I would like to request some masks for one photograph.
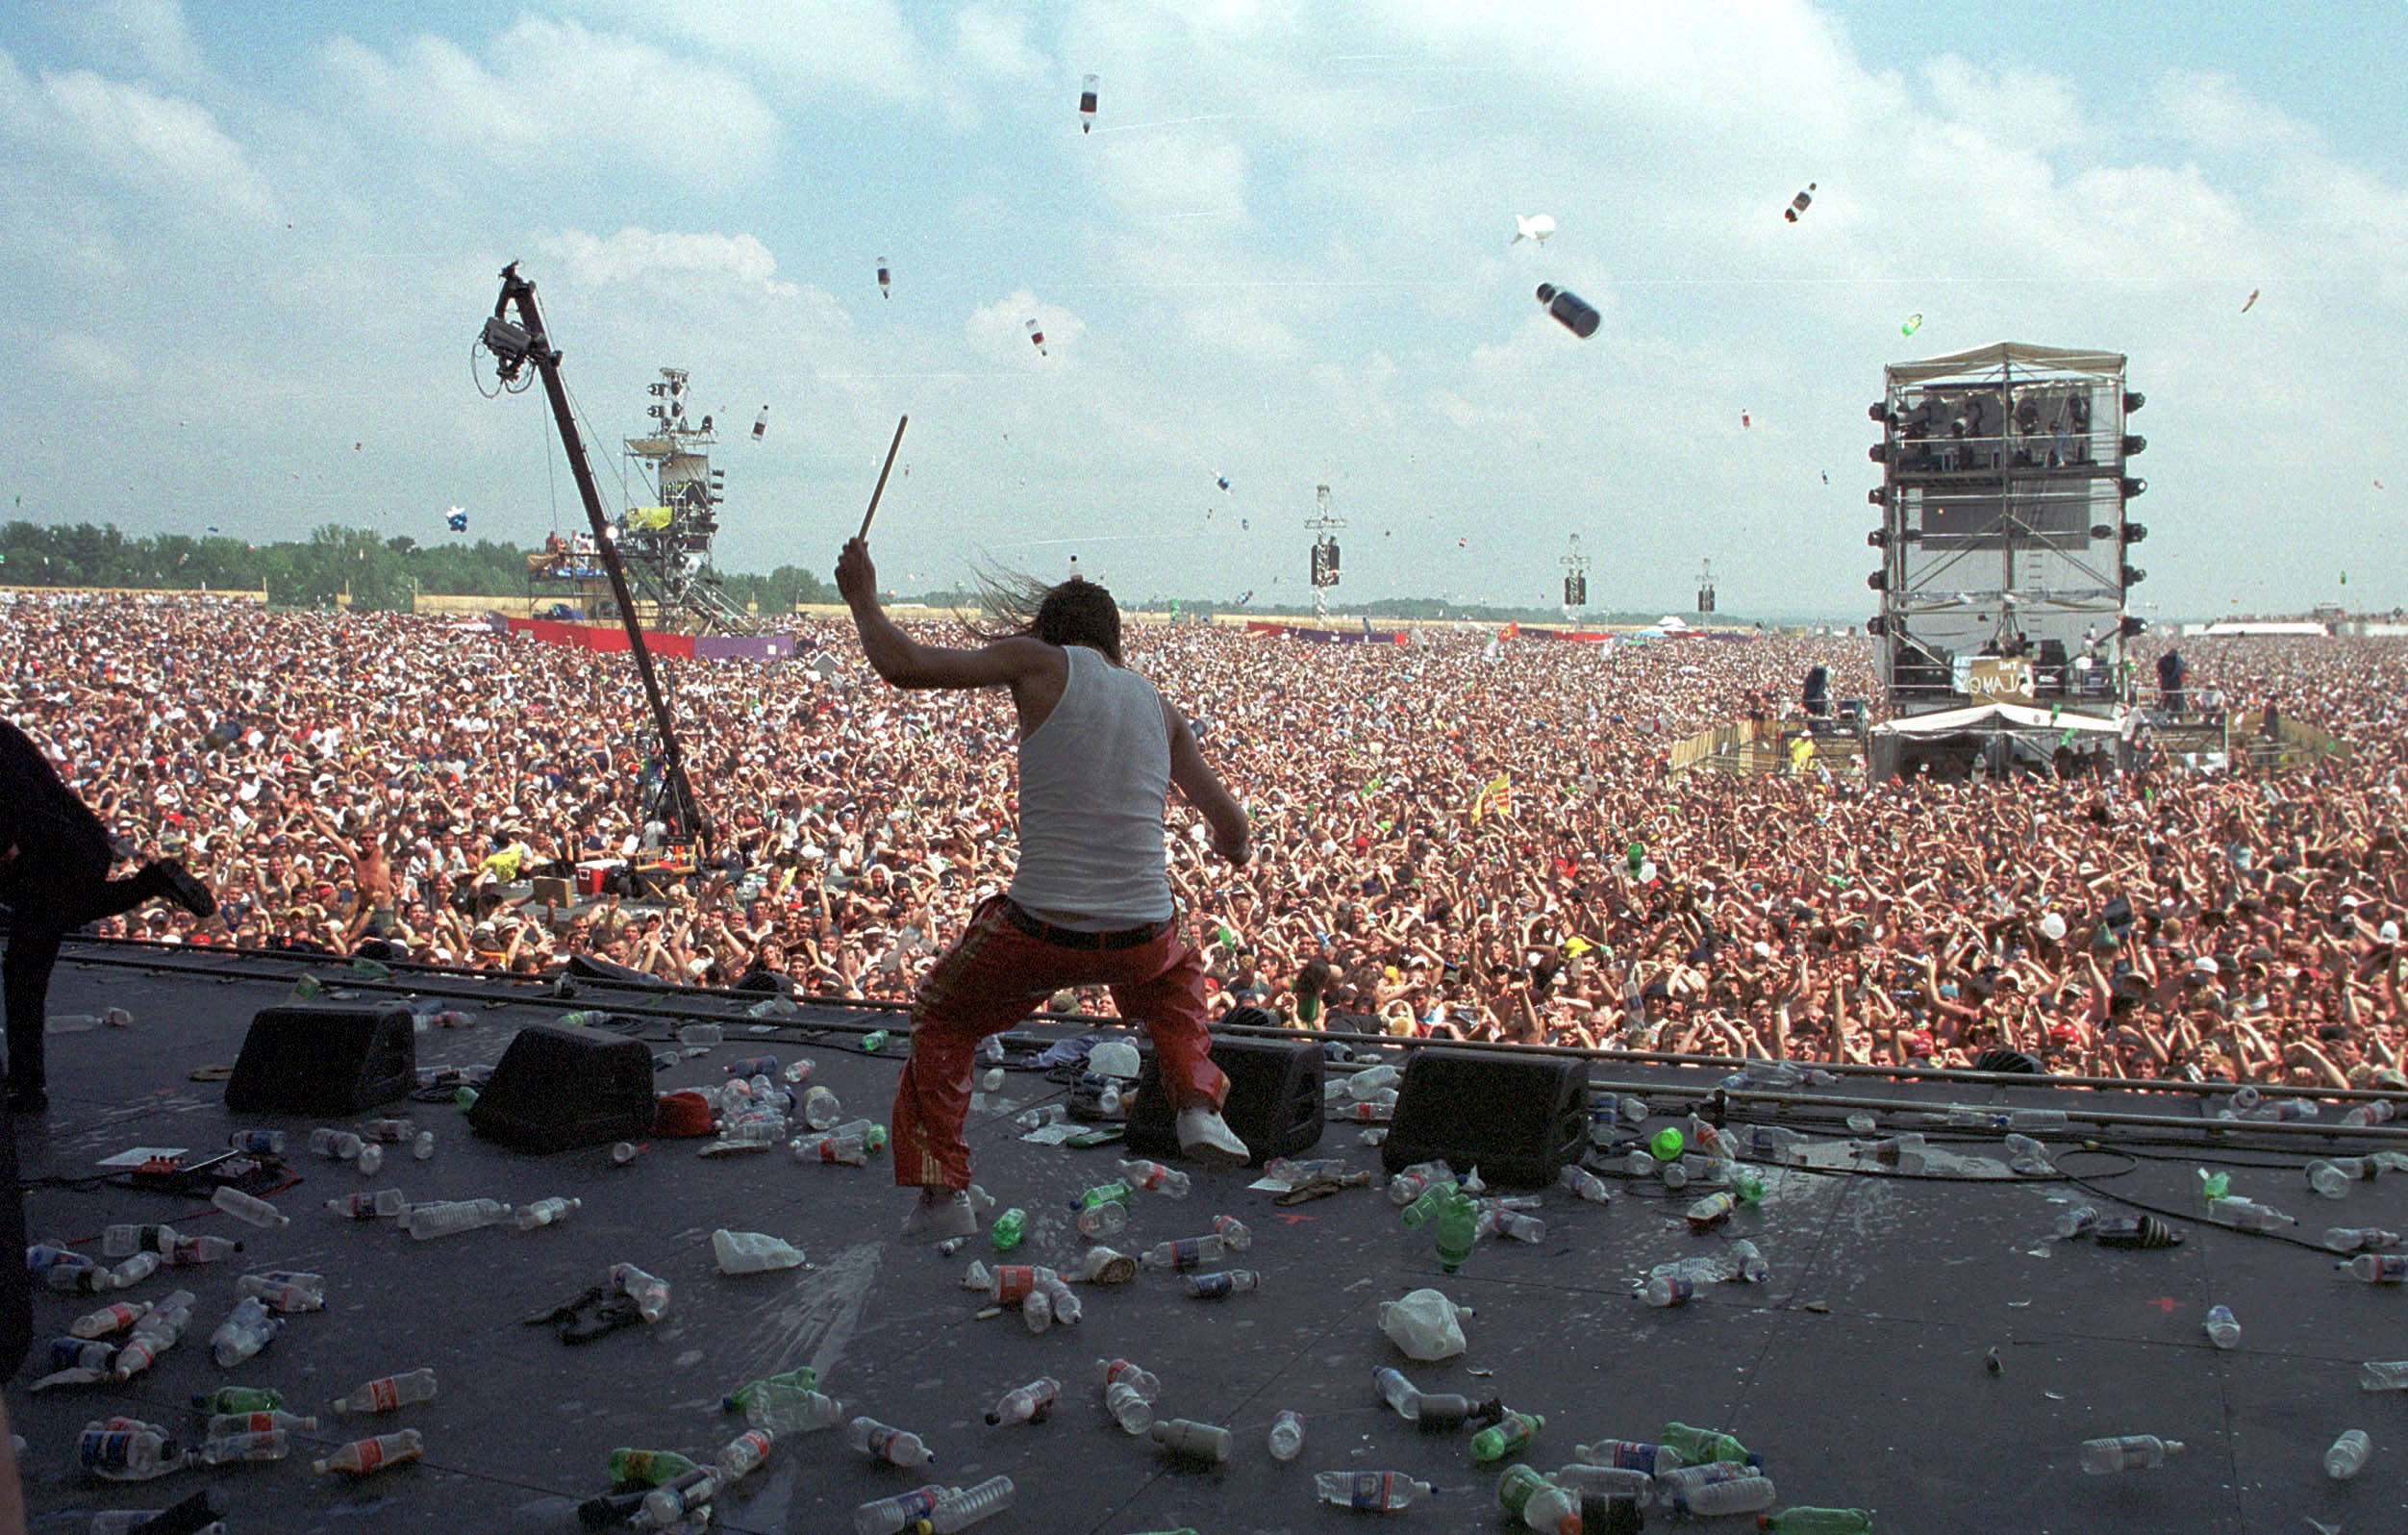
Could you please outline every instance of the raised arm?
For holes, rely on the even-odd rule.
[[[1247,815],[1205,759],[1186,719],[1166,701],[1163,706],[1169,736],[1171,781],[1211,828],[1215,849],[1235,866],[1246,864],[1251,853]]]
[[[969,650],[928,645],[913,641],[884,611],[877,594],[875,570],[865,541],[857,538],[846,543],[837,564],[837,584],[854,617],[867,661],[884,680],[905,690],[1016,688],[1028,679],[1064,667],[1057,648],[1032,638],[1010,638]]]

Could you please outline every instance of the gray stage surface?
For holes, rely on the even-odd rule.
[[[128,1386],[27,1393],[47,1342],[94,1300],[36,1293],[36,1356],[8,1388],[36,1529],[80,1530],[95,1509],[163,1505],[213,1478],[234,1501],[233,1531],[508,1531],[574,1528],[571,1504],[605,1490],[612,1447],[675,1447],[705,1461],[741,1427],[721,1394],[759,1375],[809,1363],[848,1408],[922,1434],[940,1458],[933,1476],[871,1464],[832,1432],[791,1436],[723,1502],[715,1527],[742,1532],[849,1530],[856,1504],[924,1482],[1013,1477],[1018,1501],[981,1530],[1273,1532],[1346,1529],[1367,1517],[1315,1502],[1314,1471],[1397,1469],[1437,1485],[1437,1498],[1396,1518],[1403,1530],[1507,1530],[1464,1436],[1422,1437],[1377,1401],[1370,1371],[1393,1362],[1429,1391],[1492,1392],[1547,1421],[1527,1461],[1550,1471],[1594,1438],[1653,1439],[1667,1419],[1728,1429],[1763,1455],[1780,1502],[1875,1508],[1881,1531],[2306,1531],[2308,1519],[2366,1535],[2408,1527],[2408,1393],[2362,1394],[2359,1361],[2408,1356],[2408,1293],[2343,1278],[2320,1249],[2227,1231],[2195,1219],[2196,1165],[2229,1165],[2236,1189],[2295,1215],[2310,1245],[2327,1224],[2408,1226],[2408,1176],[2357,1185],[2340,1203],[2313,1195],[2300,1170],[2311,1156],[2404,1145],[2399,1131],[2210,1138],[2192,1097],[1857,1077],[1825,1091],[1927,1109],[1953,1101],[2140,1112],[2177,1122],[2093,1132],[2143,1155],[2074,1151],[2062,1162],[2104,1190],[2183,1214],[2184,1246],[2126,1252],[2049,1237],[2068,1196],[2119,1209],[2063,1182],[1768,1169],[1769,1196],[1717,1234],[1693,1235],[1659,1186],[1622,1183],[1603,1209],[1548,1191],[1543,1244],[1486,1241],[1451,1278],[1375,1187],[1282,1209],[1240,1173],[1202,1172],[1183,1203],[1141,1193],[1123,1249],[1202,1232],[1223,1212],[1251,1225],[1261,1292],[1204,1303],[1161,1272],[1120,1288],[1083,1287],[1084,1322],[1033,1337],[1013,1314],[985,1320],[958,1279],[986,1238],[951,1258],[890,1242],[904,1203],[883,1155],[865,1170],[797,1166],[785,1154],[704,1161],[692,1142],[659,1140],[624,1170],[599,1148],[538,1157],[476,1140],[449,1107],[402,1107],[439,1136],[430,1162],[397,1155],[377,1177],[297,1153],[284,1230],[252,1232],[192,1200],[89,1183],[99,1159],[136,1145],[219,1148],[238,1124],[276,1123],[304,1137],[313,1120],[237,1119],[192,1069],[234,1061],[252,1014],[288,994],[298,964],[89,946],[70,950],[52,995],[56,1013],[127,1007],[133,1027],[53,1038],[50,1118],[17,1125],[31,1235],[97,1244],[104,1223],[151,1220],[246,1240],[238,1261],[156,1274],[128,1295],[152,1299],[181,1281],[201,1297],[185,1343]],[[70,1465],[84,1422],[119,1412],[192,1431],[188,1397],[230,1382],[274,1386],[323,1426],[286,1462],[191,1471],[137,1487],[88,1482]],[[1007,1113],[972,1122],[981,1183],[1035,1219],[1023,1258],[1067,1268],[1081,1250],[1066,1207],[1118,1154],[1023,1145]],[[664,1088],[717,1081],[739,1054],[808,1055],[847,1104],[884,1121],[898,1065],[855,1050],[865,1014],[829,1010],[776,1028],[732,1023],[727,1043],[661,1075]],[[424,1198],[579,1196],[583,1209],[547,1229],[494,1228],[427,1243],[325,1212],[326,1198],[387,1186]],[[1163,1377],[1162,1414],[1229,1425],[1239,1447],[1227,1466],[1198,1470],[1118,1432],[1103,1411],[1091,1361],[1123,1354]],[[246,1270],[322,1271],[330,1297],[254,1361],[220,1371],[206,1346]],[[596,1283],[621,1259],[665,1277],[675,1297],[665,1320],[569,1348],[520,1317]],[[569,1004],[524,986],[444,977],[425,985],[480,990],[476,1027],[419,1035],[422,1066],[493,1061],[516,1026],[636,996],[594,986]],[[1380,1303],[1429,1284],[1476,1308],[1467,1354],[1441,1366],[1412,1366],[1376,1330]],[[1635,1276],[1745,1235],[1770,1258],[1769,1283],[1711,1285],[1687,1308],[1658,1311],[1632,1296]],[[406,1425],[424,1431],[425,1461],[358,1482],[310,1472],[318,1445]],[[809,1254],[807,1270],[729,1279],[715,1273],[707,1238],[719,1225],[787,1237]],[[439,1399],[375,1420],[333,1421],[326,1404],[363,1380],[433,1364]],[[2139,1432],[2186,1441],[2190,1452],[2157,1470],[2086,1477],[2074,1450],[2084,1438]],[[1668,1109],[1728,1069],[1599,1059],[1593,1080],[1647,1084]],[[1002,1392],[1044,1373],[1064,1382],[1063,1404],[1041,1424],[990,1429],[982,1415]],[[2327,1481],[2321,1452],[2350,1426],[2373,1436],[2373,1461],[2353,1483]],[[1274,1463],[1264,1435],[1279,1408],[1306,1417],[1303,1455]],[[1317,1153],[1378,1169],[1354,1125],[1330,1125]],[[2213,1349],[2201,1322],[2217,1301],[2239,1313],[2240,1348]],[[1840,1111],[1792,1107],[1787,1121],[1840,1144]],[[1036,1073],[1015,1073],[1001,1095],[1021,1108],[1058,1092]],[[1962,1132],[1952,1151],[1996,1154],[1994,1133]],[[675,1002],[738,1017],[735,1002]]]

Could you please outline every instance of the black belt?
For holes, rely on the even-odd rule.
[[[1063,927],[1045,921],[1007,899],[1003,915],[1011,924],[1025,934],[1056,946],[1091,950],[1117,950],[1140,946],[1156,939],[1170,927],[1170,918],[1134,927],[1110,931],[1092,932]]]

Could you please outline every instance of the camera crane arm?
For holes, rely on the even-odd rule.
[[[481,340],[496,357],[499,380],[506,387],[517,382],[531,364],[540,378],[621,618],[655,723],[663,759],[663,797],[671,828],[690,834],[703,860],[712,856],[710,827],[694,798],[669,707],[663,692],[600,499],[599,492],[560,376],[561,352],[551,346],[537,304],[534,283],[521,275],[514,261],[501,271],[502,288],[491,317],[486,322]]]

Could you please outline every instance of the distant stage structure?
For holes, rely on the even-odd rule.
[[[2130,590],[2145,577],[2128,557],[2146,530],[2128,516],[2129,503],[2146,489],[2128,467],[2146,443],[2127,428],[2144,396],[2126,389],[2122,354],[2005,342],[1955,355],[1888,366],[1884,398],[1869,409],[1883,439],[1869,450],[1884,478],[1869,494],[1882,522],[1868,538],[1881,564],[1868,578],[1880,609],[1869,622],[1894,732],[1891,763],[1875,740],[1874,771],[1911,769],[1931,742],[1950,735],[1934,717],[2004,706],[1981,735],[1993,768],[2069,748],[2091,758],[2116,743],[2132,688],[2125,647],[2142,626],[2126,613]],[[2030,711],[2039,723],[2018,724],[2014,711]]]
[[[662,367],[660,379],[648,386],[650,426],[643,434],[625,440],[625,454],[634,464],[634,494],[650,497],[646,504],[627,507],[609,527],[630,584],[640,619],[646,629],[697,633],[753,633],[760,623],[725,594],[710,559],[724,495],[724,470],[712,467],[709,451],[716,442],[713,416],[689,417],[690,374],[683,368]],[[528,594],[535,608],[565,607],[588,618],[615,618],[620,615],[589,532],[551,536],[542,551],[527,556]]]

